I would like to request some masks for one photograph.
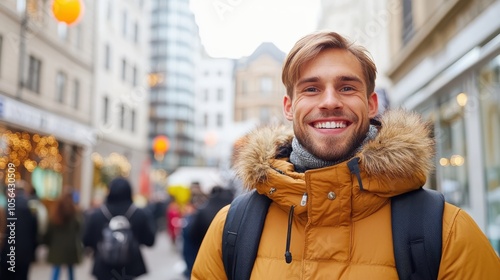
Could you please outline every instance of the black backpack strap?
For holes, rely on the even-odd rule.
[[[109,220],[110,220],[114,217],[109,210],[105,204],[102,204],[100,208],[105,217]],[[135,211],[136,211],[137,207],[132,203],[129,207],[124,215],[128,220],[132,216]]]
[[[130,220],[131,217],[135,212],[137,208],[137,207],[132,203],[127,210],[125,214],[126,218]]]
[[[102,204],[100,208],[101,210],[101,211],[107,219],[108,221],[112,219],[113,216],[112,215],[109,210],[105,204]]]
[[[232,280],[236,279],[241,280],[249,279],[257,253],[264,223],[271,200],[267,196],[258,194],[255,190],[240,195],[232,202],[227,215],[224,227],[222,241],[222,255],[224,266],[228,280]]]
[[[442,220],[444,205],[444,196],[437,191],[421,188],[420,189],[394,197],[392,199],[391,206],[394,255],[399,279],[437,279],[441,257],[442,241]]]

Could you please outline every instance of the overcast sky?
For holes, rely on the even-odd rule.
[[[272,42],[286,54],[299,38],[315,30],[318,19],[320,0],[191,0],[191,8],[194,13],[199,28],[201,40],[208,54],[214,57],[238,58],[249,55],[263,42]]]

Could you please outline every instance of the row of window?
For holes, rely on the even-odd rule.
[[[121,16],[121,30],[123,38],[130,38],[135,44],[139,43],[140,39],[140,28],[139,24],[137,20],[130,24],[131,19],[130,18],[127,10],[123,10]],[[106,18],[108,22],[112,22],[115,9],[114,5],[113,0],[109,0],[107,4],[106,13]],[[139,10],[143,5],[143,0],[141,0],[137,3]],[[130,32],[130,26],[132,26],[132,30]]]
[[[102,124],[107,125],[113,123],[111,113],[116,112],[117,114],[118,122],[113,122],[118,124],[120,129],[125,131],[126,130],[131,132],[135,132],[136,128],[136,118],[137,118],[135,109],[130,107],[123,103],[112,103],[108,96],[103,96],[102,120]]]
[[[222,88],[218,88],[216,92],[216,100],[217,102],[221,102],[224,101],[224,91]],[[206,102],[210,101],[210,91],[209,89],[205,89],[203,93],[203,100]]]
[[[123,82],[129,81],[132,86],[137,86],[138,84],[138,71],[137,66],[133,65],[129,62],[128,62],[126,58],[122,58],[121,62],[121,66],[120,76]],[[111,70],[112,64],[112,55],[111,46],[107,43],[104,48],[104,68],[107,70]]]
[[[224,124],[224,115],[221,113],[217,113],[216,117],[215,115],[216,121],[216,127],[218,128],[222,128]],[[210,118],[213,117],[212,115],[208,114],[204,114],[203,119],[203,125],[205,128],[209,128],[210,126]]]
[[[65,99],[68,92],[71,92],[71,98],[69,101],[69,103],[73,108],[78,109],[81,87],[80,82],[76,77],[71,83],[71,88],[67,88],[69,83],[67,74],[62,71],[58,71],[56,75],[55,86],[55,100],[62,104],[66,104],[67,102]],[[30,54],[28,61],[28,67],[23,86],[28,89],[38,94],[40,93],[42,65],[42,61],[34,56]]]
[[[259,88],[258,92],[262,95],[267,96],[271,93],[272,93],[274,87],[273,82],[273,78],[268,76],[264,76],[259,79]],[[251,94],[251,91],[249,87],[249,81],[244,79],[242,79],[240,83],[241,88],[241,92],[244,96],[245,95]]]

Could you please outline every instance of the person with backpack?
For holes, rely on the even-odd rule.
[[[430,125],[417,114],[402,109],[388,110],[378,116],[378,99],[375,92],[376,66],[365,49],[335,32],[321,31],[304,36],[296,43],[288,55],[283,66],[282,78],[286,91],[283,101],[284,116],[292,123],[293,129],[286,126],[259,127],[242,138],[235,156],[234,169],[249,192],[239,196],[230,205],[221,209],[212,222],[205,236],[194,264],[191,279],[466,279],[500,279],[500,260],[487,238],[475,222],[464,210],[443,201],[442,194],[422,189],[433,166],[434,142]],[[396,208],[402,213],[393,213]]]
[[[149,211],[136,207],[133,203],[132,198],[132,189],[128,180],[122,177],[119,177],[112,180],[109,184],[109,192],[105,202],[100,208],[96,208],[87,218],[83,236],[83,245],[92,249],[94,253],[94,262],[92,270],[92,274],[99,280],[120,279],[133,279],[148,272],[140,249],[140,245],[153,246],[155,241],[155,232],[153,224],[153,218]]]

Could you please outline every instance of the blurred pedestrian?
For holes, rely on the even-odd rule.
[[[181,207],[179,203],[177,202],[175,198],[168,204],[168,206],[166,211],[166,215],[167,233],[168,234],[172,244],[175,245],[181,228],[182,222],[182,216]]]
[[[51,209],[48,227],[43,239],[43,243],[47,245],[48,251],[47,262],[53,265],[53,280],[58,280],[62,266],[66,266],[68,271],[68,280],[74,280],[74,265],[80,263],[82,257],[83,247],[81,242],[82,224],[83,219],[82,214],[75,203],[71,192],[64,192],[56,201],[54,206]]]
[[[90,248],[94,251],[94,262],[92,270],[92,274],[99,280],[120,279],[133,279],[148,272],[142,254],[140,250],[134,251],[130,263],[126,265],[116,266],[112,266],[108,265],[99,252],[98,247],[99,242],[103,239],[103,231],[108,225],[108,219],[101,208],[96,208],[90,215],[88,219],[88,223],[85,227],[83,238],[83,245]],[[112,216],[121,215],[126,216],[126,212],[132,207],[132,189],[127,179],[119,177],[112,180],[109,185],[109,192],[104,205],[109,211]],[[138,207],[128,219],[136,242],[143,245],[149,246],[153,246],[155,239],[155,233],[152,227],[153,221],[152,215],[147,211]]]
[[[41,243],[47,230],[49,221],[49,217],[47,208],[41,200],[36,191],[37,190],[33,186],[26,189],[28,200],[28,205],[33,214],[37,217],[38,229],[38,242]]]
[[[0,279],[19,280],[27,280],[31,264],[35,258],[35,251],[38,245],[38,231],[37,218],[31,211],[28,205],[28,197],[25,191],[26,188],[29,187],[27,182],[23,180],[17,180],[14,187],[7,187],[7,199],[8,207],[13,209],[7,209],[7,224],[4,230],[5,236],[0,257]],[[13,203],[13,207],[8,206]]]
[[[198,208],[206,202],[208,198],[207,194],[202,190],[201,185],[198,181],[195,181],[190,184],[190,205],[196,209]]]
[[[207,202],[199,207],[195,212],[186,218],[186,225],[183,229],[183,256],[186,266],[185,276],[189,278],[195,259],[204,237],[209,227],[212,220],[220,209],[229,204],[230,204],[234,196],[233,192],[220,186],[214,186],[212,189]]]

